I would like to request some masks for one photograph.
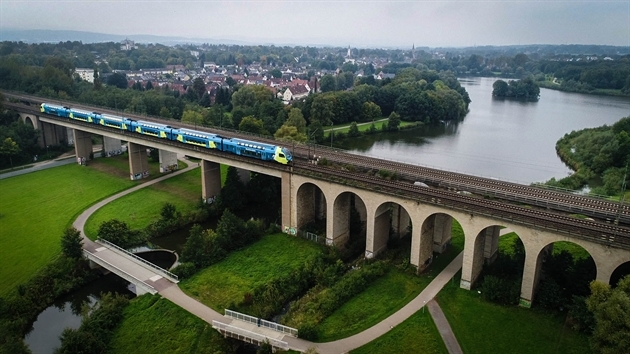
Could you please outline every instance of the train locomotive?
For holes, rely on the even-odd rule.
[[[289,150],[280,146],[237,138],[230,138],[211,133],[184,128],[175,128],[159,123],[131,119],[123,117],[82,110],[68,107],[42,103],[40,112],[112,128],[179,142],[216,150],[227,152],[232,154],[254,158],[266,161],[273,161],[283,164],[288,164],[293,158]]]

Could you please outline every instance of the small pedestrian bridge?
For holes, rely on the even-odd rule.
[[[289,344],[283,340],[285,335],[296,337],[298,336],[298,330],[294,328],[288,327],[280,324],[227,309],[225,311],[224,322],[216,320],[212,320],[212,326],[226,337],[234,338],[249,343],[260,346],[267,342],[274,348],[285,350],[289,350]]]
[[[84,245],[84,254],[92,266],[98,266],[108,270],[135,285],[138,296],[148,293],[155,294],[164,288],[179,282],[178,277],[174,274],[147,261],[103,239],[100,239],[95,242],[86,242]]]

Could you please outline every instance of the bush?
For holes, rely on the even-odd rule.
[[[197,268],[194,263],[190,262],[183,262],[185,263],[180,263],[178,266],[173,269],[172,268],[172,273],[178,276],[179,279],[181,280],[189,278],[196,273],[198,269]]]
[[[537,298],[538,302],[543,308],[556,310],[563,309],[560,307],[564,304],[563,297],[563,292],[561,288],[556,281],[552,278],[548,278],[541,282],[539,287],[538,294]]]
[[[318,335],[317,333],[316,326],[317,325],[312,322],[303,322],[298,328],[297,327],[298,331],[299,338],[312,341],[317,339]]]
[[[482,296],[485,300],[503,305],[517,305],[520,299],[520,289],[521,283],[520,279],[514,280],[503,279],[490,275],[485,276],[480,289]]]

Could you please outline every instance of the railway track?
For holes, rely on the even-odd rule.
[[[378,177],[330,168],[324,168],[309,163],[299,162],[293,172],[324,180],[347,184],[360,189],[373,190],[377,185],[380,193],[387,193],[396,196],[438,205],[476,215],[484,215],[517,223],[568,234],[572,237],[582,238],[591,241],[608,244],[614,243],[617,247],[630,249],[630,228],[601,222],[581,219],[550,211],[543,211],[472,196],[460,195],[452,191],[415,186],[411,184],[397,181],[388,181]]]
[[[435,187],[431,190],[451,191],[451,198],[467,199],[476,197],[453,193],[453,191],[463,191],[507,201],[513,203],[531,205],[542,208],[541,212],[552,211],[585,215],[609,224],[630,225],[630,205],[626,203],[621,204],[616,202],[536,187],[445,171],[393,161],[388,161],[350,153],[322,146],[310,146],[302,144],[286,144],[294,150],[295,172],[299,173],[299,169],[311,170],[314,166],[305,162],[314,155],[320,156],[337,164],[354,166],[359,170],[384,170],[393,172],[406,183],[388,181],[378,178],[373,178],[374,183],[388,183],[399,186],[413,186],[410,182],[419,181]],[[240,132],[196,126],[176,121],[125,113],[131,119],[149,120],[172,125],[206,131],[222,135],[267,142],[277,144],[275,140]],[[39,114],[39,105],[41,98],[10,93],[5,95],[23,103],[30,102],[32,112]],[[114,110],[77,104],[73,104],[74,107],[114,114],[121,114]],[[18,103],[7,103],[7,106],[13,106],[19,109],[26,109]],[[556,213],[574,222],[580,219]],[[482,203],[490,203],[490,200],[484,199]],[[511,204],[492,201],[507,206]],[[357,173],[353,178],[360,178]]]
[[[583,215],[614,223],[618,217],[620,224],[630,224],[630,204],[612,201],[542,188],[445,171],[392,161],[382,160],[320,147],[315,149],[314,154],[325,157],[329,160],[362,168],[368,168],[393,172],[400,178],[412,182],[419,181],[434,187],[463,191],[488,196],[499,199],[536,206],[548,209]]]

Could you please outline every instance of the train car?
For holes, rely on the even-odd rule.
[[[72,108],[71,110],[70,108],[70,113],[69,117],[72,119],[83,121],[91,123],[97,123],[97,118],[98,120],[99,115],[98,113]]]
[[[273,145],[241,139],[233,138],[231,139],[223,139],[223,150],[238,155],[245,156],[259,159],[267,161],[275,161],[282,164],[287,164],[292,161],[292,156],[288,149]]]
[[[133,121],[132,119],[131,123],[132,131],[145,135],[155,136],[155,137],[172,140],[176,140],[172,133],[173,129],[169,126],[158,123],[143,121]]]
[[[42,103],[40,107],[40,111],[44,113],[55,115],[68,118],[70,115],[71,110],[67,107]]]
[[[193,130],[182,128],[178,129],[173,129],[172,133],[176,140],[185,144],[189,144],[204,147],[210,149],[216,149],[223,150],[222,145],[222,141],[223,139],[215,134]]]
[[[122,130],[126,130],[131,131],[132,129],[132,120],[122,117],[105,114],[99,114],[96,123],[98,124]]]

